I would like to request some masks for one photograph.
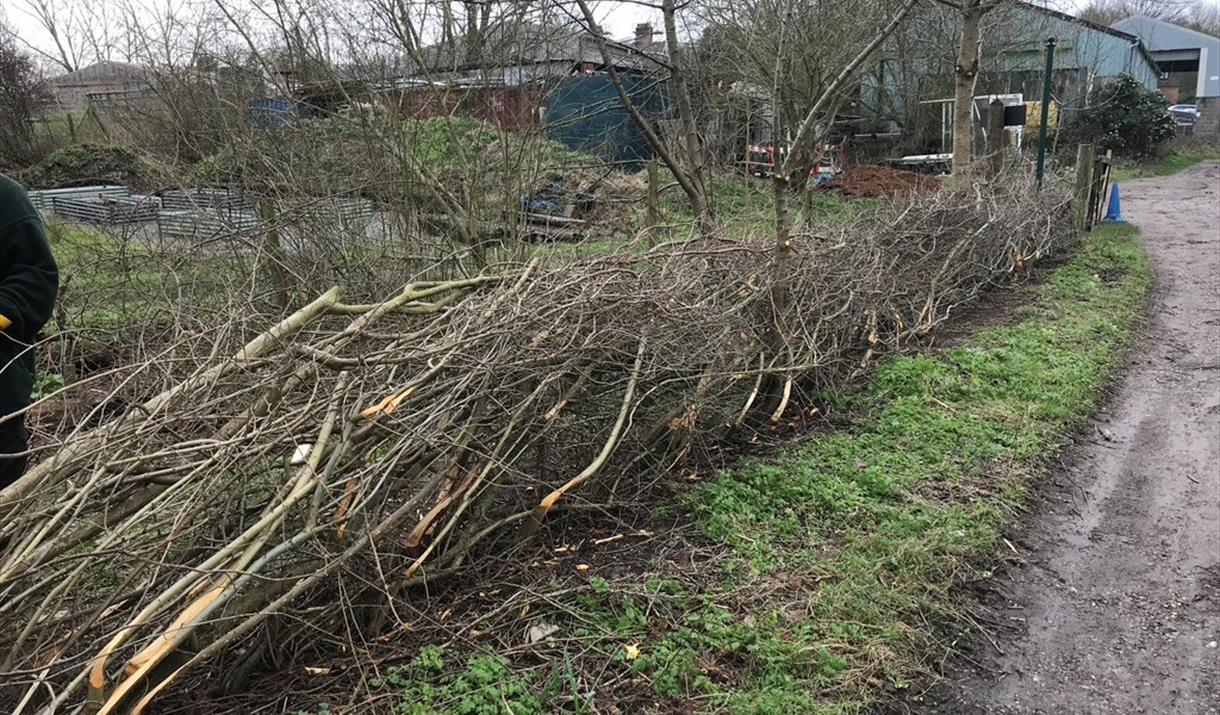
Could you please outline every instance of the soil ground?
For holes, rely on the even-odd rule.
[[[1142,342],[1131,353],[1128,369],[1106,409],[1065,454],[1061,468],[1041,492],[1031,520],[1014,541],[1017,563],[983,599],[975,615],[993,631],[952,669],[917,710],[941,713],[1179,713],[1186,715],[1220,713],[1220,459],[1220,164],[1212,160],[1173,176],[1127,182],[1121,188],[1126,219],[1138,225],[1159,283]]]

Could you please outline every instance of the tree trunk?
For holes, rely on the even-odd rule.
[[[774,208],[776,224],[776,241],[772,272],[772,282],[770,290],[771,313],[770,338],[770,348],[775,355],[781,352],[786,344],[789,332],[786,319],[788,298],[786,277],[791,255],[793,251],[791,239],[791,223],[789,211],[789,199],[791,188],[786,175],[773,173]]]
[[[1094,165],[1095,157],[1094,147],[1089,144],[1079,144],[1078,148],[1075,173],[1076,177],[1073,200],[1073,226],[1078,231],[1088,231],[1091,227],[1091,203]]]
[[[659,180],[658,161],[654,158],[647,164],[647,179],[648,183],[647,204],[647,220],[649,244],[654,246],[656,242],[655,236],[661,222],[661,217],[659,203]]]
[[[263,228],[265,259],[269,265],[269,274],[274,302],[278,308],[285,309],[289,303],[289,289],[287,272],[285,266],[285,253],[281,242],[277,224],[279,219],[278,210],[273,200],[263,200],[259,208],[260,218],[264,224]]]
[[[675,16],[675,0],[664,0],[662,7],[667,45],[671,66],[670,80],[674,88],[678,112],[677,118],[680,122],[690,180],[696,189],[696,195],[690,196],[696,224],[701,235],[707,237],[715,233],[716,223],[707,199],[707,190],[705,165],[706,159],[701,140],[695,121],[690,91],[685,72],[686,67],[683,47],[677,35]]]
[[[955,83],[953,145],[953,172],[955,176],[962,175],[968,172],[973,162],[973,100],[979,64],[980,23],[984,12],[979,0],[970,0],[962,10],[962,26],[958,59],[955,69]]]
[[[772,173],[776,227],[776,249],[772,267],[772,285],[770,291],[771,311],[769,333],[769,340],[776,355],[786,346],[789,332],[786,313],[788,300],[787,273],[793,250],[791,237],[789,199],[795,183],[803,186],[810,168],[808,163],[800,158],[805,147],[819,145],[832,127],[839,102],[838,94],[840,89],[889,36],[895,31],[919,0],[908,0],[889,22],[839,73],[823,91],[806,114],[800,125],[784,159],[780,161],[778,153],[773,161]],[[780,134],[778,114],[773,125],[773,141],[778,141]],[[779,104],[779,86],[777,81],[772,92],[774,103]],[[777,65],[776,77],[780,69]]]

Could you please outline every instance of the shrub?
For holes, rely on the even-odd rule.
[[[427,207],[435,199],[409,167],[416,167],[458,195],[469,194],[476,201],[491,202],[507,182],[530,184],[551,169],[595,161],[541,137],[501,134],[492,125],[461,117],[438,117],[422,120],[381,117],[364,120],[330,116],[277,132],[264,132],[253,135],[249,143],[232,145],[198,163],[191,171],[190,180],[198,184],[238,184],[248,189],[320,196],[357,193],[386,201]]]
[[[1070,141],[1065,145],[1070,147],[1078,143],[1092,143],[1102,150],[1113,150],[1116,155],[1131,157],[1142,157],[1153,153],[1163,144],[1175,137],[1175,124],[1168,111],[1168,104],[1160,94],[1146,88],[1132,77],[1122,76],[1116,80],[1099,85],[1090,94],[1087,106],[1079,114],[1069,131]]]

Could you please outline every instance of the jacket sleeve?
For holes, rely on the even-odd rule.
[[[3,331],[20,340],[32,340],[51,317],[58,289],[58,270],[41,223],[37,218],[25,218],[0,230],[0,247],[8,254],[5,261],[10,267],[8,273],[0,276],[0,325],[4,325]]]

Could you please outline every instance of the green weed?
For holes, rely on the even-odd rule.
[[[110,233],[98,227],[52,222],[47,224],[48,239],[59,267],[63,310],[72,328],[91,332],[91,337],[134,335],[147,328],[164,327],[188,305],[192,315],[200,318],[223,309],[234,288],[229,282],[244,276],[236,259],[224,256],[201,256],[188,253],[154,252],[139,241]]]
[[[724,235],[737,238],[773,232],[775,224],[773,187],[769,180],[734,174],[719,174],[711,177],[708,183],[709,203]],[[877,212],[884,206],[884,202],[872,199],[858,200],[847,200],[831,194],[808,189],[791,197],[790,206],[795,224],[809,223],[825,227],[853,222]],[[693,215],[687,197],[675,184],[669,171],[661,171],[660,185],[673,187],[662,195],[660,205],[664,223],[676,228],[677,235],[692,229]],[[637,212],[636,223],[642,227],[645,208],[641,205]]]
[[[31,399],[36,401],[56,392],[64,387],[65,382],[62,374],[56,373],[45,373],[41,372],[36,375]]]
[[[447,669],[448,661],[442,649],[436,646],[424,647],[406,668],[391,668],[381,677],[370,680],[368,684],[371,689],[401,691],[394,710],[401,715],[433,715],[440,712],[456,715],[540,715],[544,712],[541,698],[534,693],[539,688],[535,677],[515,673],[506,659],[488,654],[473,655],[466,659],[463,669],[451,671]]]

